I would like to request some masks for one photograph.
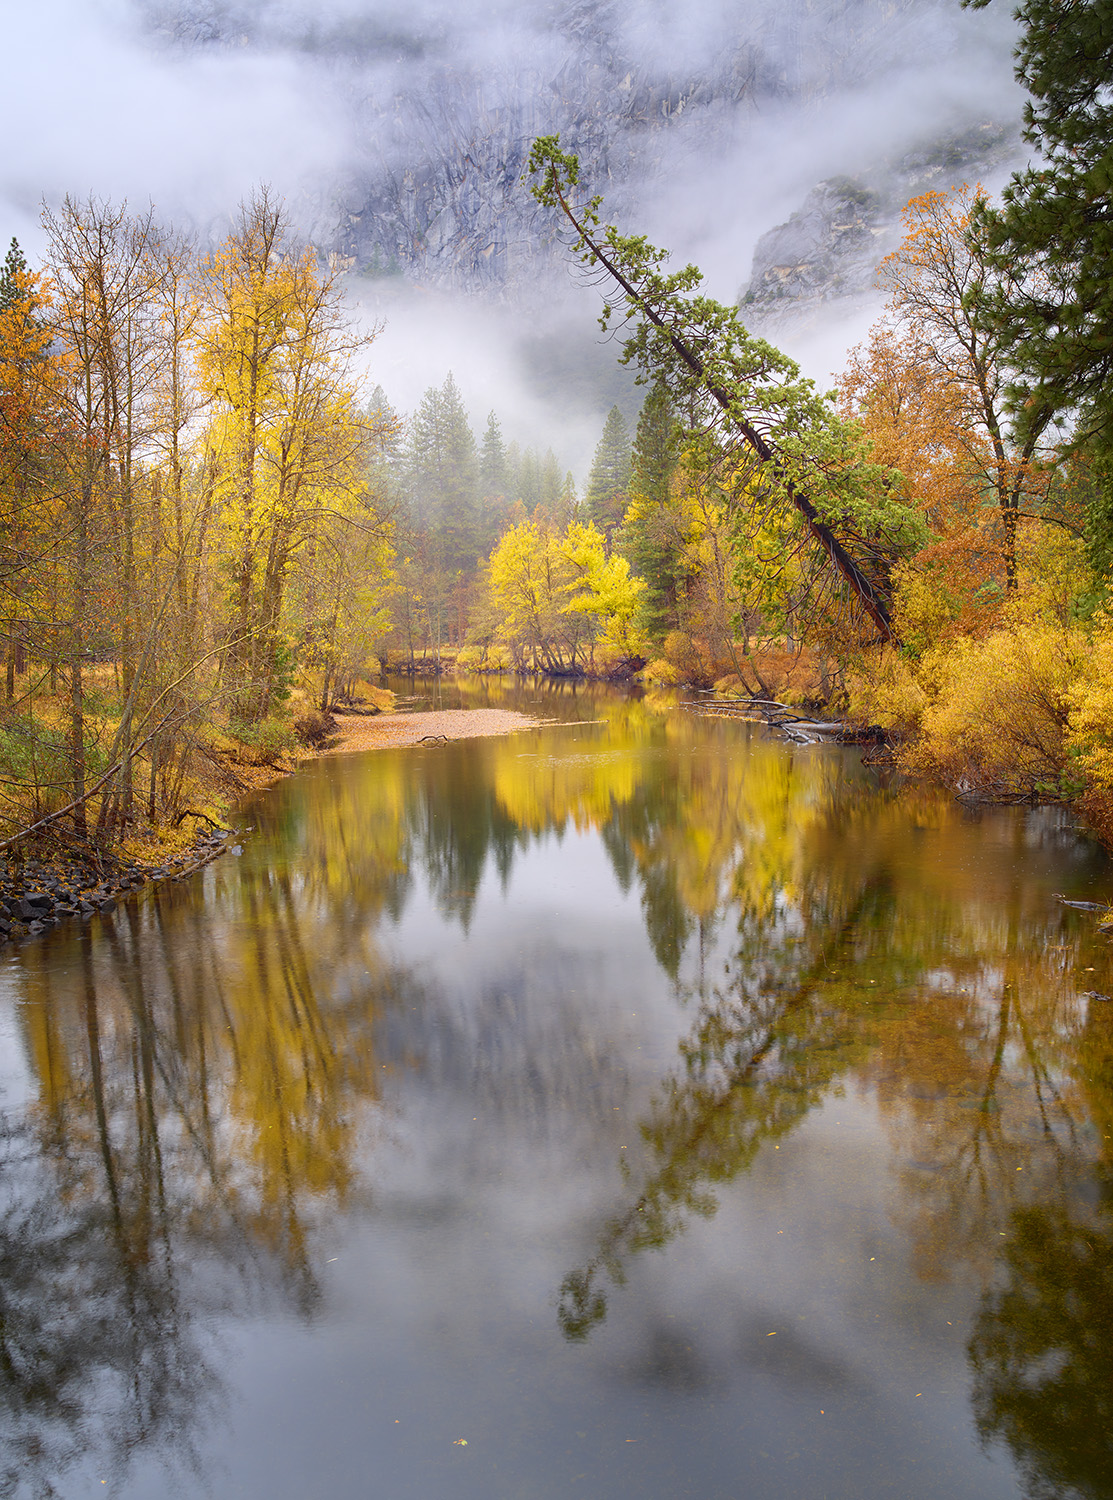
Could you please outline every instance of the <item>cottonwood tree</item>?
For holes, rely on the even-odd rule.
[[[116,751],[128,740],[140,661],[140,616],[145,612],[138,595],[138,535],[142,502],[141,451],[149,436],[148,400],[156,371],[152,295],[159,273],[150,253],[157,234],[152,212],[133,220],[125,209],[92,199],[80,204],[67,198],[59,210],[43,214],[49,238],[48,264],[57,290],[51,325],[66,371],[63,401],[69,440],[58,449],[60,491],[66,513],[67,548],[63,562],[67,669],[70,689],[70,761],[77,833],[85,835],[86,767],[84,673],[87,654],[107,645],[116,652],[126,707]],[[131,755],[123,755],[119,790],[127,808],[131,794]]]
[[[1040,392],[1009,367],[998,323],[992,312],[994,298],[1013,296],[1019,284],[1014,276],[993,267],[969,227],[986,194],[980,186],[963,186],[948,193],[933,191],[911,200],[904,212],[905,240],[878,268],[878,284],[889,293],[889,313],[895,333],[905,341],[909,354],[924,365],[944,401],[956,406],[959,423],[950,430],[959,435],[968,475],[971,511],[988,501],[996,512],[1006,588],[1017,586],[1017,532],[1021,518],[1042,513],[1047,474],[1036,464],[1051,413]],[[1019,430],[1010,415],[1008,390],[1022,390],[1028,415]]]
[[[320,278],[309,253],[286,246],[287,225],[282,210],[265,190],[243,206],[232,234],[200,268],[203,304],[198,365],[211,413],[206,438],[216,472],[216,497],[229,586],[225,665],[240,717],[251,724],[264,719],[283,694],[290,659],[282,628],[282,606],[291,565],[321,517],[334,513],[362,483],[368,447],[349,359],[376,336],[354,330],[346,317],[335,277]]]

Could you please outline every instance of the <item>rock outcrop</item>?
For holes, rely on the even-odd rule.
[[[901,214],[909,199],[932,189],[949,190],[1011,160],[1020,147],[1016,130],[989,122],[962,134],[926,144],[920,150],[880,163],[868,177],[836,177],[816,185],[789,219],[764,235],[756,246],[750,279],[739,299],[746,321],[754,327],[773,330],[787,319],[796,321],[834,302],[863,302],[873,294],[877,264],[897,245],[902,233]]]
[[[852,95],[935,48],[940,56],[956,15],[944,0],[757,0],[744,7],[661,7],[648,0],[523,0],[519,6],[472,13],[415,1],[407,11],[341,6],[334,12],[304,0],[274,7],[238,0],[139,0],[160,43],[179,49],[245,48],[281,54],[302,69],[307,88],[327,88],[350,124],[344,169],[338,180],[319,184],[298,207],[303,227],[331,265],[371,277],[404,276],[430,285],[514,296],[535,286],[555,232],[520,185],[529,144],[536,135],[555,133],[582,158],[585,179],[606,192],[609,209],[637,221],[638,199],[683,161],[692,169],[738,147],[758,115],[780,110],[788,122],[835,94]],[[871,258],[894,222],[892,172],[868,161],[862,183],[837,178],[818,187],[792,219],[761,243],[749,293],[762,308],[844,292],[867,279]]]

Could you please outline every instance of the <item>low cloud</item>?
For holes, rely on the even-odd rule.
[[[594,339],[594,305],[571,287],[523,314],[521,297],[537,290],[528,245],[530,205],[519,182],[522,145],[532,133],[560,128],[580,147],[624,223],[703,267],[711,294],[730,301],[747,281],[755,242],[826,176],[868,172],[927,142],[984,122],[1017,122],[1021,97],[1012,76],[1013,23],[1002,7],[963,12],[955,0],[684,0],[485,0],[481,7],[445,0],[42,0],[7,19],[9,55],[37,61],[12,75],[0,106],[5,139],[20,143],[0,164],[0,233],[16,233],[33,255],[40,249],[39,202],[95,193],[219,235],[239,202],[265,181],[286,199],[303,233],[328,247],[357,220],[373,235],[377,205],[389,199],[397,211],[391,230],[404,274],[427,289],[373,298],[389,318],[378,376],[397,405],[408,407],[451,366],[480,417],[493,405],[523,441],[551,414],[568,428],[569,462],[582,469],[586,427],[600,422],[577,411],[574,390],[554,408],[541,383],[523,376],[518,350],[533,330],[582,319],[585,343]],[[495,225],[512,218],[506,247],[478,267],[504,265],[476,301],[468,269],[454,262],[457,230],[477,194]],[[801,342],[811,372],[826,382],[846,310]],[[491,307],[502,274],[512,277],[507,307]],[[410,224],[405,211],[423,192],[432,206]]]

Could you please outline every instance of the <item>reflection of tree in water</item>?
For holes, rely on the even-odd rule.
[[[1101,1212],[1074,1218],[1066,1208],[1029,1207],[1016,1211],[1003,1255],[1003,1281],[986,1295],[969,1344],[975,1418],[982,1440],[1004,1442],[1014,1458],[1027,1494],[1039,1500],[1076,1496],[1083,1500],[1107,1500],[1113,1480],[1113,1217],[1113,1184],[1108,1184]]]
[[[985,1443],[1003,1442],[1014,1458],[1027,1493],[1036,1500],[1075,1496],[1082,1500],[1105,1500],[1113,1474],[1113,1178],[1113,1007],[1097,1003],[1091,1007],[1072,1059],[1080,1113],[1087,1115],[1085,1156],[1099,1159],[1089,1173],[1078,1172],[1059,1194],[1014,1209],[993,1285],[985,1292],[967,1349],[973,1380],[972,1399],[978,1431]]]
[[[1007,836],[1000,836],[1001,869],[981,867],[982,889],[949,889],[937,882],[952,874],[938,847],[954,834],[953,822],[927,804],[937,842],[920,869],[910,857],[907,811],[861,795],[852,786],[776,778],[775,767],[757,783],[766,800],[742,805],[753,831],[738,833],[729,897],[687,926],[722,925],[733,905],[740,938],[725,982],[708,986],[700,979],[689,997],[697,1012],[680,1048],[682,1067],[663,1087],[639,1130],[647,1159],[641,1173],[628,1164],[623,1172],[637,1184],[629,1206],[603,1226],[596,1252],[563,1283],[558,1318],[567,1337],[582,1338],[607,1315],[607,1283],[622,1284],[630,1258],[671,1241],[691,1215],[715,1212],[714,1186],[747,1171],[762,1144],[788,1132],[851,1069],[876,1092],[891,1125],[902,1168],[897,1214],[908,1219],[920,1274],[931,1275],[958,1256],[987,1272],[997,1228],[1016,1202],[1043,1189],[1053,1193],[1093,1167],[1079,1130],[1096,1105],[1080,1100],[1072,1071],[1078,1061],[1080,1008],[1075,980],[1083,934],[1037,883],[1023,889]],[[655,864],[654,878],[680,889],[666,850],[690,860],[667,825],[653,832],[644,816],[637,870]],[[1010,837],[1026,836],[1017,820]]]
[[[0,1472],[0,1494],[49,1495],[62,1472],[92,1460],[119,1473],[138,1450],[155,1450],[164,1462],[197,1466],[196,1433],[218,1410],[219,1385],[196,1314],[217,1308],[226,1316],[270,1293],[308,1317],[320,1299],[312,1248],[319,1217],[351,1197],[359,1122],[378,1089],[372,1030],[384,994],[397,985],[379,967],[364,928],[352,927],[312,879],[297,888],[281,874],[232,866],[207,905],[199,887],[160,890],[152,902],[120,909],[96,946],[88,929],[21,950],[24,1030],[39,1093],[26,1119],[4,1121],[9,1206],[0,1222],[0,1392],[8,1452]]]
[[[743,943],[724,984],[701,987],[693,1025],[680,1046],[683,1070],[669,1079],[640,1128],[648,1159],[644,1179],[631,1205],[604,1226],[595,1255],[563,1281],[557,1319],[566,1337],[578,1341],[607,1316],[606,1280],[622,1286],[627,1262],[647,1249],[660,1249],[683,1230],[689,1215],[711,1216],[718,1207],[711,1189],[748,1170],[762,1144],[790,1132],[861,1053],[863,1039],[825,992],[822,977],[847,956],[862,927],[876,925],[891,902],[888,881],[882,874],[864,880],[837,922],[830,906],[821,914],[816,906],[809,942],[799,924],[782,913],[742,920]]]

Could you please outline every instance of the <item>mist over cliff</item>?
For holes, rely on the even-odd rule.
[[[570,286],[568,265],[520,179],[531,138],[555,131],[582,159],[585,181],[606,194],[608,213],[704,268],[712,294],[728,301],[748,292],[753,320],[781,321],[798,304],[818,327],[815,308],[869,291],[871,258],[889,248],[902,195],[1004,170],[1015,148],[1021,96],[1012,76],[1013,24],[1004,6],[971,13],[952,0],[490,0],[481,5],[422,0],[44,0],[13,18],[8,39],[19,55],[45,61],[15,77],[0,106],[7,140],[20,142],[0,166],[0,218],[34,251],[39,202],[92,192],[192,224],[204,238],[222,234],[237,202],[264,180],[284,196],[299,230],[335,268],[349,272],[354,296],[396,325],[416,314],[429,339],[463,302],[499,303],[519,331],[547,338]],[[466,349],[470,335],[458,322],[448,343]]]
[[[522,290],[535,284],[547,234],[519,180],[531,139],[558,131],[620,214],[640,223],[686,253],[705,243],[716,270],[744,282],[754,241],[820,180],[834,174],[885,173],[887,162],[986,130],[999,134],[1017,119],[1017,98],[1009,60],[1011,24],[1002,14],[974,14],[937,0],[698,0],[678,5],[655,0],[534,0],[478,6],[353,0],[223,3],[218,0],[142,0],[139,13],[150,48],[181,58],[251,56],[295,71],[307,101],[325,101],[342,123],[334,172],[297,184],[296,208],[311,239],[343,266],[370,275],[404,274],[422,282],[467,290]]]

